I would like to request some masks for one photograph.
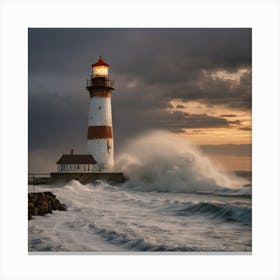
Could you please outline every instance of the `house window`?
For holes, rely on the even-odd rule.
[[[77,170],[79,170],[79,165],[77,165]]]
[[[90,165],[88,165],[88,171],[90,171]]]

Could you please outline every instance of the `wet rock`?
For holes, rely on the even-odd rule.
[[[55,210],[63,211],[67,211],[65,204],[61,204],[59,200],[57,199],[55,195],[50,192],[42,192],[38,193],[29,193],[28,196],[28,220],[32,219],[32,216],[38,215],[42,216],[48,213],[52,214],[52,211]]]

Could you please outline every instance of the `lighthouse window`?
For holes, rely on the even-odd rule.
[[[99,110],[101,110],[101,106],[99,106]]]
[[[110,154],[111,148],[111,146],[109,140],[107,140],[107,150]]]

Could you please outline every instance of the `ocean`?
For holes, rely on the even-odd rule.
[[[61,201],[67,205],[68,211],[64,212],[55,211],[45,216],[35,216],[29,223],[29,251],[93,252],[152,251],[172,251],[189,252],[193,251],[206,252],[250,252],[252,248],[251,198],[247,196],[225,196],[190,193],[144,192],[127,189],[109,185],[105,183],[83,185],[75,180],[64,186],[57,188],[44,186],[36,187],[36,191],[51,190]]]
[[[138,139],[129,144],[116,163],[119,169],[125,172],[129,179],[126,183],[116,186],[100,181],[84,185],[74,180],[61,186],[29,186],[29,192],[52,191],[61,202],[66,204],[68,211],[55,211],[44,216],[36,216],[28,222],[28,246],[29,252],[75,252],[84,253],[151,252],[196,252],[200,253],[233,252],[252,252],[252,187],[249,181],[225,170],[220,166],[213,162],[194,145],[161,132],[157,132]]]

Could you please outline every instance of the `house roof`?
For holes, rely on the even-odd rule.
[[[83,155],[75,154],[76,155],[70,154],[63,154],[59,160],[58,160],[56,164],[95,164],[97,163],[95,159],[94,159],[92,155],[88,154]]]
[[[110,66],[106,63],[104,61],[101,56],[100,56],[99,60],[94,64],[92,64],[92,67],[99,66],[105,66],[109,67]]]

